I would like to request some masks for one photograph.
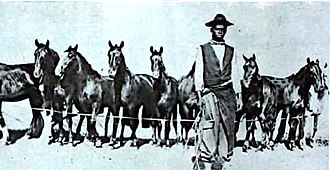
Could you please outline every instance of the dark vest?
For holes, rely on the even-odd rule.
[[[231,80],[232,60],[233,56],[234,48],[228,45],[225,45],[225,50],[224,56],[219,57],[221,58],[223,63],[223,68],[220,68],[220,62],[213,49],[210,43],[205,43],[207,44],[201,45],[203,60],[204,69],[203,72],[203,79],[204,87],[207,88],[221,84],[230,80]]]

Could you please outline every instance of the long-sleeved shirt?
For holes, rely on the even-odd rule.
[[[232,73],[231,78],[233,79],[229,81],[224,83],[225,84],[232,82],[235,93],[239,93],[241,92],[241,88],[240,81],[242,79],[243,75],[243,70],[242,65],[243,67],[242,57],[240,58],[237,56],[235,50],[232,62]],[[196,48],[196,54],[195,58],[196,62],[195,81],[196,86],[197,90],[199,90],[203,89],[203,72],[204,68],[202,53],[201,48],[200,46]],[[220,68],[223,69],[223,59],[224,55],[225,47],[224,45],[215,45],[213,41],[211,39],[211,45],[215,52],[220,62]]]

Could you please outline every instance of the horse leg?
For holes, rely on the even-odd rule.
[[[81,130],[81,127],[83,122],[85,118],[85,116],[84,115],[80,115],[80,118],[76,129],[76,133],[77,135],[80,134]]]
[[[187,110],[185,105],[180,103],[179,106],[179,112],[181,120],[180,122],[181,126],[181,133],[179,137],[179,141],[177,142],[181,142],[185,143],[184,139],[185,140],[187,139],[183,138],[183,132],[184,128],[187,129],[187,123],[181,119],[186,119],[185,114],[186,116],[185,112],[186,113],[185,111]]]
[[[127,121],[129,121],[125,118],[122,118],[121,121],[121,125],[122,127],[121,126],[120,140],[119,138],[120,142],[120,146],[123,146],[124,144],[124,129],[126,124],[128,124]],[[123,110],[123,116],[127,115],[129,112],[129,108],[127,107],[126,106]]]
[[[243,152],[247,152],[247,148],[248,149],[250,148],[249,144],[250,134],[253,130],[252,127],[253,129],[253,122],[249,121],[251,120],[246,120],[246,134],[244,142],[242,149]]]
[[[98,141],[98,136],[99,136],[96,129],[96,114],[97,114],[99,110],[101,105],[100,106],[100,102],[95,102],[92,104],[92,108],[91,123],[92,139],[93,143],[94,141],[94,146],[96,146],[96,142]]]
[[[69,143],[72,143],[73,145],[73,138],[72,133],[73,135],[72,129],[72,125],[73,123],[72,118],[72,114],[71,116],[72,112],[72,107],[73,105],[72,100],[68,100],[67,104],[68,102],[67,111],[66,109],[67,115],[66,113],[67,117],[67,120],[69,132],[68,139],[69,139]]]
[[[294,140],[295,142],[296,129],[298,122],[297,118],[296,118],[292,116],[291,115],[289,122],[289,126],[290,130],[289,128],[288,142],[287,140],[285,147],[286,145],[287,149],[292,150],[293,148]]]
[[[59,133],[58,139],[58,143],[59,141],[62,146],[64,144],[65,132],[64,128],[63,127],[63,119],[62,121],[63,117],[63,113],[61,112],[62,113],[58,113],[58,118],[61,120],[58,122],[59,128],[59,130],[58,135]],[[48,141],[51,142],[51,139]]]
[[[169,136],[170,130],[171,126],[170,128],[171,113],[169,111],[167,114],[166,112],[165,122],[165,126],[164,133],[165,131],[164,137],[165,143],[168,148],[170,145]]]
[[[298,127],[299,125],[298,134],[298,139],[296,141],[296,145],[299,149],[303,150],[302,146],[301,145],[301,141],[304,137],[304,131],[305,123],[305,119],[304,115],[305,117],[303,110],[304,112],[304,108],[301,109],[302,112],[298,115],[300,115],[298,121],[299,119]]]
[[[178,129],[177,128],[178,124],[177,117],[177,104],[175,104],[173,108],[173,117],[172,122],[173,120],[173,126],[175,131],[176,137],[176,143],[179,143],[180,139],[180,135],[178,133]]]
[[[115,112],[113,112],[113,123],[112,134],[109,145],[112,146],[116,143],[117,131],[119,123],[119,114],[120,108],[119,106],[117,107],[116,108]]]
[[[284,140],[283,138],[284,136],[286,125],[286,121],[288,116],[288,112],[289,108],[288,107],[284,107],[286,108],[282,109],[281,119],[280,121],[280,125],[278,129],[278,133],[276,138],[275,141],[276,142],[280,142]]]
[[[105,118],[104,133],[104,139],[108,141],[109,140],[108,135],[108,126],[110,118],[110,114],[111,114],[110,108],[108,108],[108,110],[107,114]]]
[[[161,146],[161,140],[162,142],[161,137],[162,124],[161,121],[156,121],[156,127],[158,131],[156,132],[158,132],[157,135],[157,146]]]
[[[131,146],[136,147],[137,145],[137,141],[136,132],[139,124],[138,115],[139,111],[139,107],[137,107],[133,109],[130,109],[134,112],[130,113],[131,117],[130,122],[130,126],[132,131],[130,139],[132,140],[132,142]]]
[[[5,138],[7,141],[7,139],[9,136],[8,131],[6,127],[5,119],[3,118],[2,111],[2,101],[0,101],[0,139]]]
[[[156,138],[157,131],[155,123],[155,121],[151,121],[151,125],[153,130],[152,140],[153,144],[156,144],[157,142],[157,136]]]
[[[317,112],[314,116],[313,128],[312,139],[314,138],[317,131],[318,121],[319,112],[318,114]]]
[[[32,119],[30,126],[29,133],[28,131],[29,138],[38,138],[41,136],[44,126],[44,121],[40,110],[38,110],[32,109],[33,118]],[[43,104],[43,99],[40,90],[36,87],[32,87],[30,91],[29,92],[29,98],[30,106],[33,108],[41,108]]]
[[[83,122],[85,118],[85,116],[84,115],[80,115],[80,117],[76,130],[76,134],[77,138],[81,136],[80,134],[81,130],[81,127]]]
[[[241,110],[236,112],[235,123],[235,142],[237,142],[237,134],[239,130],[239,127],[241,119],[243,116],[244,112]]]
[[[54,96],[54,88],[56,88],[52,85],[44,85],[44,107],[46,110],[46,116],[49,116],[51,112],[50,111],[50,110],[52,106],[52,100]]]

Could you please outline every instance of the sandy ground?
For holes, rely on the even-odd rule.
[[[96,148],[87,140],[75,147],[68,145],[61,146],[57,143],[48,146],[49,125],[50,117],[46,117],[44,112],[45,126],[42,136],[38,139],[28,139],[24,137],[12,145],[6,146],[3,138],[0,142],[0,169],[99,169],[129,170],[144,169],[157,169],[161,170],[174,169],[192,169],[192,164],[190,160],[194,152],[194,148],[190,145],[187,149],[181,144],[175,145],[170,148],[163,148],[148,144],[143,145],[140,149],[129,147],[129,141],[124,147],[117,149],[113,149],[105,144],[102,148]],[[244,170],[262,170],[266,169],[297,170],[324,170],[329,169],[328,159],[329,153],[329,147],[314,145],[314,149],[304,146],[304,151],[299,150],[289,151],[282,145],[277,145],[273,151],[267,150],[263,152],[251,150],[247,153],[243,153],[240,147],[235,148],[233,157],[231,162],[226,164],[224,169],[229,170],[233,170],[237,169]],[[3,103],[3,111],[8,127],[16,129],[28,127],[31,117],[27,101],[13,103]],[[328,138],[328,128],[328,119],[327,114],[320,122],[318,137]],[[151,130],[138,128],[137,137],[146,138],[151,137]],[[98,130],[101,135],[102,133],[103,118],[98,118]],[[239,132],[240,139],[244,133],[244,129]],[[173,130],[170,137],[175,138]],[[129,136],[129,131],[126,131],[125,135]]]

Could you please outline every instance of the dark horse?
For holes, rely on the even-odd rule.
[[[257,117],[259,121],[262,129],[263,135],[263,140],[261,148],[262,150],[264,147],[273,148],[272,136],[274,131],[277,114],[278,113],[277,106],[277,101],[278,95],[277,91],[276,86],[266,79],[259,75],[259,69],[257,64],[255,54],[251,58],[247,58],[243,55],[245,62],[243,67],[244,71],[244,75],[241,82],[242,96],[242,105],[243,103],[241,114],[238,114],[236,122],[236,131],[237,133],[240,116],[241,117],[245,112],[246,116],[246,134],[245,141],[243,147],[243,151],[246,152],[249,147],[250,137],[252,137],[251,142],[255,145],[256,143],[254,135],[254,131],[256,128],[255,122]]]
[[[120,142],[122,146],[124,130],[125,125],[131,126],[132,132],[131,137],[134,146],[136,143],[136,131],[139,123],[138,116],[139,110],[141,106],[143,106],[142,115],[142,127],[147,129],[151,125],[153,128],[153,142],[160,144],[161,122],[157,120],[151,119],[154,118],[158,119],[162,117],[161,116],[157,106],[156,97],[153,90],[154,79],[151,76],[143,74],[133,74],[127,67],[125,62],[125,58],[122,51],[124,44],[123,40],[120,45],[112,45],[111,41],[108,42],[110,48],[108,52],[109,62],[109,74],[114,77],[115,85],[115,98],[116,106],[123,106],[123,116],[128,118],[122,118],[122,127],[121,129]],[[116,133],[118,125],[119,119],[119,109],[116,109],[114,116],[113,133],[112,138],[116,138]],[[158,134],[156,132],[158,128]]]
[[[150,48],[151,56],[150,55],[151,66],[151,70],[153,73],[153,75],[156,79],[154,85],[154,89],[157,96],[158,107],[163,119],[165,119],[165,132],[164,139],[167,146],[170,146],[169,141],[170,125],[170,121],[172,117],[173,119],[173,126],[175,130],[175,132],[177,136],[177,140],[179,139],[177,131],[177,114],[178,92],[178,83],[176,79],[170,76],[165,72],[166,70],[162,57],[163,47],[162,48],[161,46],[159,51],[153,49],[152,45]]]
[[[47,40],[46,44],[41,43],[40,44],[36,38],[35,43],[37,48],[34,53],[35,58],[34,77],[40,80],[40,85],[43,85],[43,91],[44,107],[48,116],[50,113],[50,109],[54,109],[57,108],[52,116],[51,133],[49,144],[53,142],[56,138],[54,127],[57,123],[62,123],[59,117],[59,112],[55,112],[62,110],[61,100],[57,98],[54,94],[54,89],[57,84],[59,77],[55,75],[55,69],[60,59],[58,53],[49,47],[49,40]]]
[[[0,62],[0,122],[1,128],[4,128],[6,134],[8,134],[6,127],[5,121],[2,115],[1,106],[3,101],[8,102],[12,102],[21,101],[25,99],[29,99],[30,104],[31,108],[41,108],[43,104],[42,96],[40,91],[38,87],[39,87],[39,79],[33,77],[34,63],[27,64],[9,65]],[[29,138],[38,138],[41,136],[44,125],[44,121],[40,110],[32,109],[33,118],[31,122],[30,127],[25,134],[29,135]],[[13,144],[17,139],[12,137],[10,133],[7,139],[7,144]],[[2,138],[2,132],[0,129],[0,135]]]
[[[182,139],[183,143],[187,142],[188,138],[188,133],[191,128],[192,128],[193,122],[195,119],[199,109],[198,106],[198,95],[196,90],[194,73],[195,73],[196,62],[195,61],[191,69],[187,75],[181,77],[178,81],[178,94],[179,112],[181,119],[181,131]],[[185,134],[183,138],[183,130],[185,130]]]
[[[102,106],[103,91],[101,83],[101,76],[96,72],[81,54],[77,50],[79,45],[76,45],[73,49],[70,45],[67,50],[63,51],[68,53],[64,60],[60,66],[60,74],[59,85],[60,87],[55,90],[57,94],[62,94],[65,96],[65,100],[68,123],[69,131],[69,142],[72,143],[73,142],[72,129],[72,118],[74,114],[72,114],[73,103],[79,112],[91,114],[88,118],[87,124],[88,123],[87,127],[90,135],[93,141],[95,142],[98,136],[95,125],[96,121],[96,115],[100,112],[101,104]]]

